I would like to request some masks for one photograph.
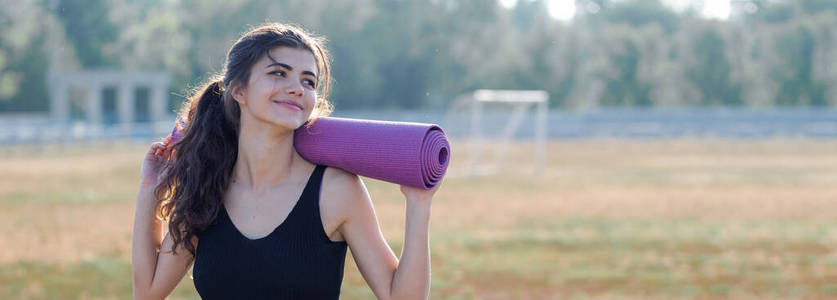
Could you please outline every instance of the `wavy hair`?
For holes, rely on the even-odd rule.
[[[280,46],[306,50],[312,53],[315,59],[322,84],[317,103],[307,123],[306,128],[312,125],[318,117],[329,115],[334,108],[326,99],[330,77],[328,55],[323,46],[324,38],[316,37],[293,25],[269,23],[251,29],[237,40],[228,52],[222,75],[218,75],[191,93],[179,112],[179,121],[175,126],[184,136],[172,145],[171,155],[164,166],[166,171],[153,193],[161,203],[156,212],[156,217],[169,223],[168,232],[174,242],[171,251],[176,254],[176,249],[180,244],[194,256],[197,250],[193,238],[211,225],[218,215],[223,196],[228,187],[238,153],[238,141],[241,109],[228,91],[247,84],[252,66],[272,49]]]

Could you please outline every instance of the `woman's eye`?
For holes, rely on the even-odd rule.
[[[307,80],[302,81],[306,84],[313,88],[315,85],[315,83],[311,80],[305,79]]]
[[[278,71],[274,71],[270,73],[273,74],[278,74],[280,76],[284,76],[285,72],[284,74],[284,71],[280,71],[282,70]]]

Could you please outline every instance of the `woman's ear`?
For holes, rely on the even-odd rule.
[[[246,89],[242,88],[238,85],[234,85],[231,90],[231,94],[234,100],[239,103],[240,106],[246,106]]]

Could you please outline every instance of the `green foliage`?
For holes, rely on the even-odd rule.
[[[819,13],[825,11],[829,11],[837,12],[837,2],[830,0],[801,0],[802,7],[808,14],[814,14]]]
[[[32,111],[48,105],[48,97],[47,84],[45,83],[46,73],[48,66],[46,59],[47,55],[43,49],[45,42],[43,35],[32,38],[31,43],[33,50],[20,53],[19,59],[14,60],[9,67],[12,70],[23,70],[15,80],[11,84],[17,83],[18,84],[9,95],[11,96],[7,102],[0,101],[0,111],[7,109],[17,111]],[[4,75],[3,81],[1,84],[8,83]]]
[[[47,86],[45,81],[48,64],[45,48],[46,44],[46,30],[41,26],[43,14],[42,10],[33,3],[25,1],[12,6],[6,6],[0,9],[0,112],[9,111],[23,111],[44,110],[48,102]]]
[[[113,58],[106,56],[103,52],[104,47],[116,40],[119,29],[110,22],[108,16],[110,9],[109,3],[104,0],[61,0],[56,10],[56,14],[64,25],[66,35],[68,39],[76,49],[76,55],[84,67],[92,68],[113,66],[115,63]]]
[[[291,22],[328,38],[327,47],[332,55],[332,89],[329,97],[339,109],[444,108],[451,99],[479,88],[538,89],[549,91],[551,107],[580,108],[603,106],[684,106],[703,105],[748,106],[803,105],[825,106],[837,104],[837,88],[830,83],[837,79],[837,42],[837,2],[826,0],[779,1],[744,0],[753,10],[735,15],[728,21],[700,19],[692,9],[678,15],[658,0],[609,1],[603,0],[576,1],[581,12],[567,24],[550,18],[545,0],[520,1],[509,9],[493,1],[467,0],[448,1],[438,0],[367,0],[348,2],[293,0],[180,0],[64,0],[60,1],[24,1],[19,5],[0,6],[0,111],[43,111],[48,109],[47,69],[110,68],[169,71],[173,75],[172,94],[181,95],[222,69],[225,54],[236,38],[250,27],[266,21]]]
[[[613,5],[606,10],[603,15],[609,23],[626,23],[636,27],[651,23],[657,23],[661,25],[667,33],[671,33],[677,30],[679,26],[679,17],[673,12],[665,7],[658,0],[638,0],[629,2],[620,2]]]
[[[787,22],[793,18],[794,10],[794,5],[782,3],[777,5],[771,6],[764,6],[764,8],[759,10],[759,13],[756,14],[757,17],[762,20],[769,23],[783,23]]]
[[[781,85],[777,99],[777,103],[781,105],[810,104],[817,106],[821,106],[826,104],[824,85],[813,80],[812,75],[812,70],[814,62],[813,57],[815,42],[813,35],[803,27],[798,29],[780,37],[779,42],[780,46],[779,50],[781,55],[788,60],[786,64],[784,64],[785,72],[775,72]]]
[[[609,56],[612,67],[605,73],[600,75],[606,82],[606,91],[601,100],[602,105],[631,105],[646,106],[650,105],[649,92],[649,87],[645,84],[638,82],[637,72],[641,53],[634,42],[626,39],[616,44]]]
[[[742,102],[739,96],[740,89],[739,85],[733,82],[730,77],[731,71],[731,67],[725,55],[726,42],[719,33],[711,29],[707,29],[698,35],[694,37],[696,40],[692,49],[696,59],[696,64],[687,70],[687,76],[702,94],[701,103],[708,105],[728,104],[737,105]]]

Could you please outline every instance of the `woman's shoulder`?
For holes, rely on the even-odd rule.
[[[327,167],[324,172],[321,190],[321,197],[326,200],[329,206],[339,211],[345,211],[358,205],[358,201],[365,201],[369,198],[365,185],[359,176],[355,174],[339,168],[333,167]]]
[[[323,190],[329,189],[330,190],[344,193],[353,191],[359,188],[365,188],[362,181],[359,176],[340,168],[328,166],[325,170],[323,176]]]

